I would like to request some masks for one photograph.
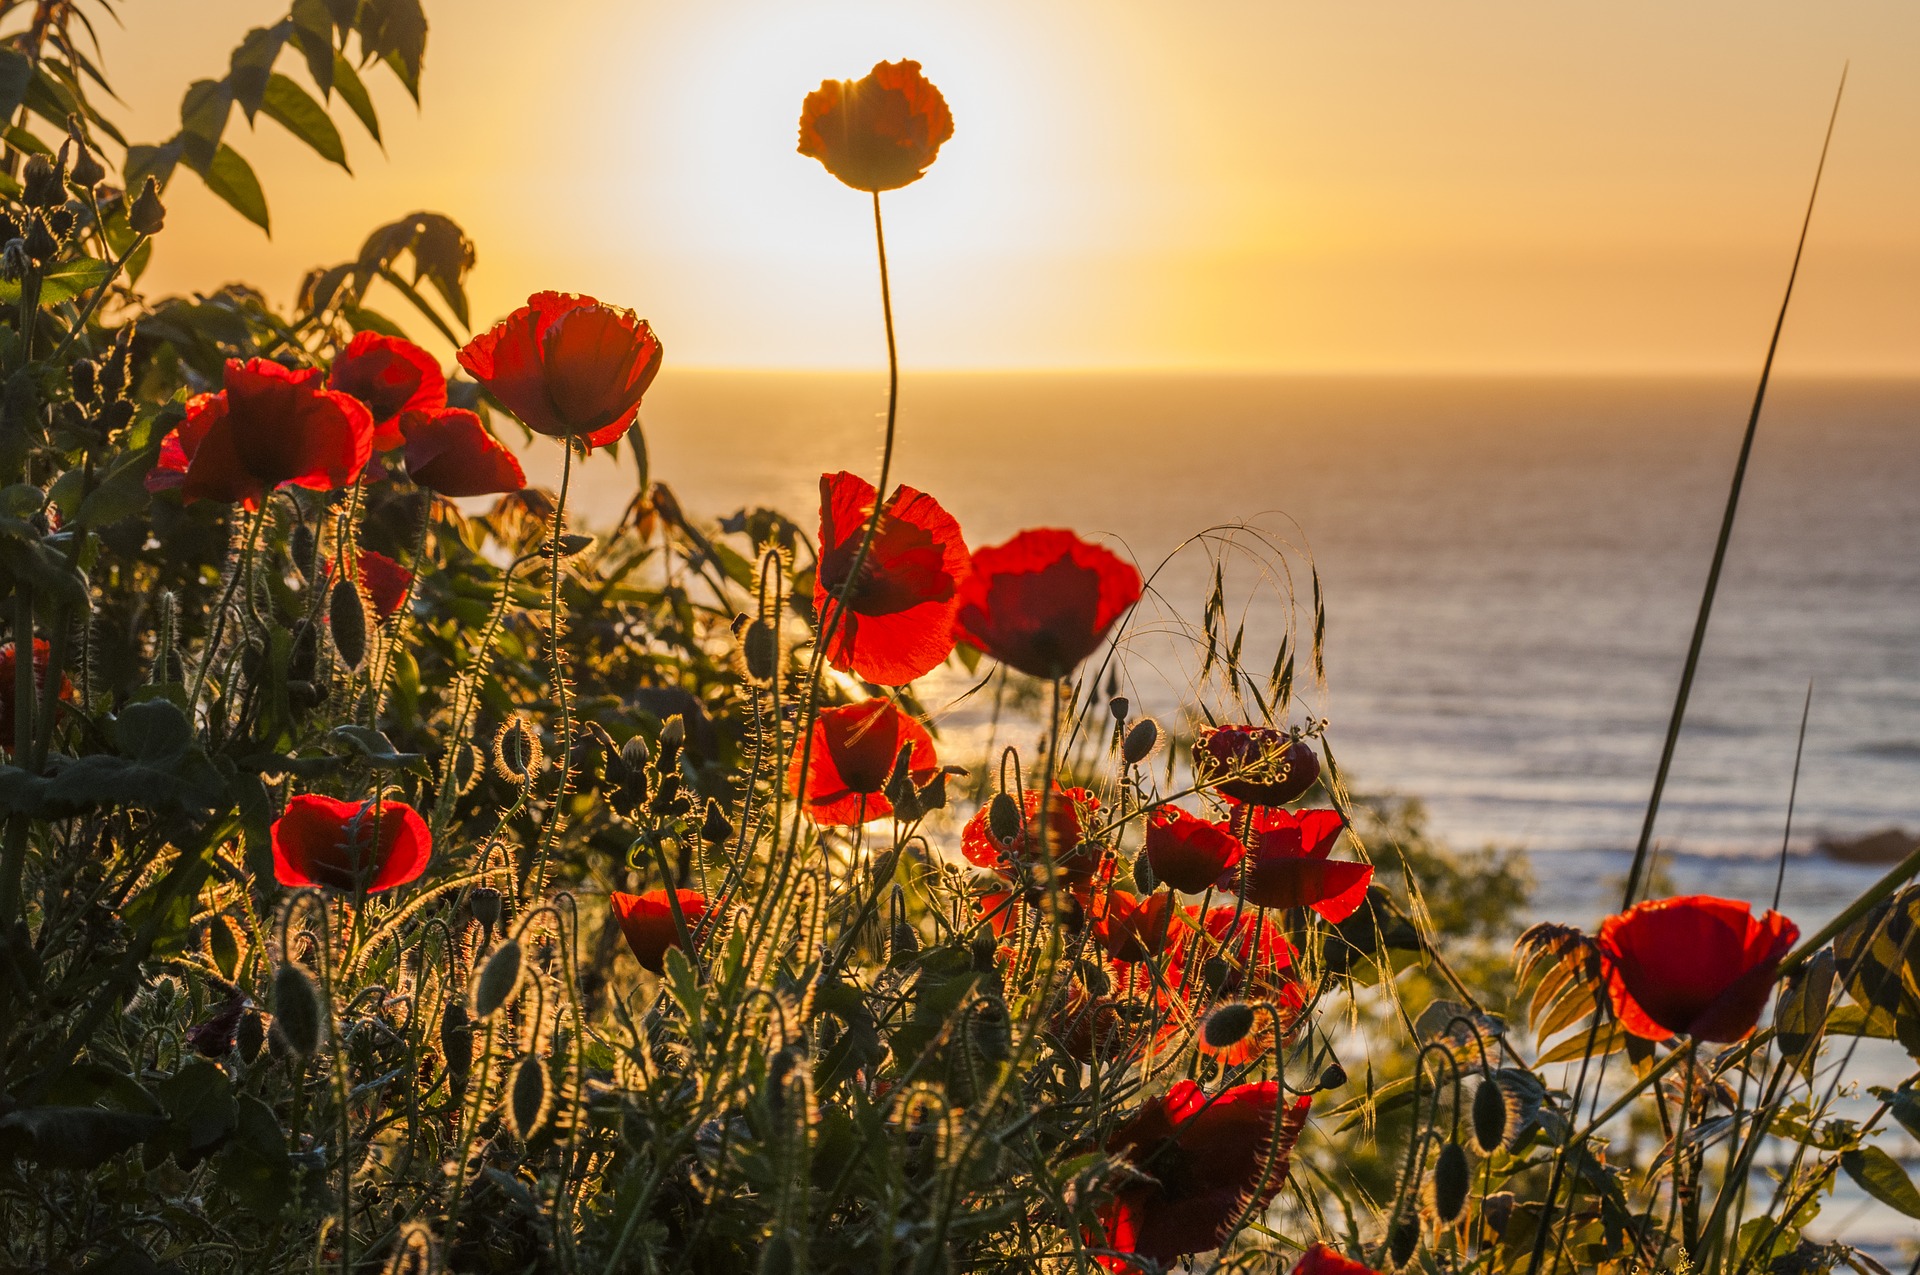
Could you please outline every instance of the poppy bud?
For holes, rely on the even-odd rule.
[[[26,253],[35,260],[43,263],[51,260],[58,254],[59,244],[43,218],[36,217],[31,220],[24,243]]]
[[[638,772],[644,769],[650,757],[650,752],[644,737],[636,734],[623,744],[620,749],[621,760],[631,771]]]
[[[760,619],[753,619],[745,626],[740,638],[743,665],[749,680],[758,685],[767,686],[773,680],[779,664],[779,643],[777,630],[770,624]]]
[[[974,938],[970,945],[971,966],[977,971],[989,971],[993,968],[997,947],[997,942],[992,934],[984,934]]]
[[[502,897],[499,890],[485,886],[474,887],[469,897],[469,908],[474,918],[489,932],[498,924],[501,916]]]
[[[42,219],[53,239],[63,245],[70,236],[76,221],[75,212],[71,206],[64,205],[47,210],[43,215]]]
[[[512,1075],[508,1108],[509,1122],[515,1136],[524,1142],[540,1130],[551,1110],[551,1087],[546,1068],[537,1056],[528,1053],[520,1059]]]
[[[470,1071],[473,1058],[473,1042],[471,1025],[466,1004],[456,1001],[447,1005],[442,1014],[439,1029],[439,1040],[449,1073],[456,1078],[465,1077]]]
[[[1417,1220],[1411,1217],[1401,1218],[1395,1225],[1389,1238],[1389,1256],[1392,1267],[1398,1270],[1406,1267],[1416,1252],[1420,1236],[1420,1230]]]
[[[1434,1211],[1441,1225],[1450,1225],[1459,1219],[1464,1209],[1471,1182],[1471,1176],[1466,1152],[1458,1142],[1449,1141],[1442,1148],[1436,1161],[1432,1182]]]
[[[1254,1026],[1255,1010],[1244,1002],[1231,1002],[1217,1008],[1209,1014],[1202,1029],[1205,1042],[1212,1049],[1225,1049],[1241,1041]]]
[[[1485,1079],[1477,1086],[1472,1105],[1472,1124],[1475,1143],[1483,1154],[1490,1154],[1501,1147],[1506,1140],[1509,1121],[1509,1105],[1505,1092],[1495,1080]]]
[[[329,621],[335,648],[343,663],[350,669],[357,669],[366,657],[367,627],[364,603],[354,582],[343,578],[333,584],[329,604]]]
[[[1114,696],[1109,701],[1108,709],[1117,723],[1124,723],[1130,713],[1130,702],[1126,696]]]
[[[97,367],[90,359],[80,359],[69,367],[71,391],[74,403],[84,408],[91,408],[98,400]]]
[[[1141,852],[1135,859],[1132,868],[1132,876],[1137,891],[1143,896],[1150,895],[1156,890],[1159,883],[1153,871],[1149,855]]]
[[[523,951],[517,939],[509,939],[489,959],[474,982],[471,1015],[476,1020],[488,1019],[504,1005],[519,985],[523,967]]]
[[[249,1010],[241,1018],[236,1030],[236,1044],[242,1059],[250,1064],[257,1060],[265,1043],[266,1031],[263,1016],[256,1010]]]
[[[884,795],[892,806],[896,818],[904,822],[911,822],[920,818],[923,813],[918,801],[918,790],[913,780],[911,770],[912,742],[901,746],[895,760],[892,772],[884,788]]]
[[[45,208],[63,203],[66,197],[62,175],[53,162],[43,155],[34,155],[28,159],[23,174],[21,199],[30,207]]]
[[[1122,760],[1127,765],[1138,765],[1151,755],[1160,744],[1161,732],[1157,723],[1152,718],[1144,718],[1128,730],[1122,743]]]
[[[305,522],[295,525],[289,540],[289,553],[294,566],[304,575],[311,571],[315,548],[315,538],[312,530]]]
[[[522,781],[543,768],[544,752],[536,734],[524,720],[515,717],[502,726],[495,739],[494,758],[496,769],[502,778],[511,782]]]
[[[669,817],[688,804],[681,795],[681,777],[676,773],[670,773],[661,777],[660,781],[648,805],[649,812],[658,817]]]
[[[1222,958],[1216,956],[1208,959],[1202,966],[1202,983],[1209,993],[1217,994],[1224,988],[1233,975],[1233,970],[1230,964]]]
[[[1340,1088],[1347,1083],[1348,1076],[1343,1066],[1334,1060],[1324,1069],[1318,1083],[1318,1088],[1322,1090],[1331,1090]]]
[[[323,1036],[323,1017],[320,994],[306,973],[294,963],[285,963],[276,971],[272,991],[274,1032],[292,1052],[307,1059],[317,1052]]]
[[[700,834],[702,841],[711,846],[724,845],[731,837],[734,830],[717,800],[709,797]]]
[[[891,928],[887,965],[891,968],[897,968],[917,956],[920,950],[920,937],[916,928],[909,922],[902,920],[894,923]]]
[[[988,828],[994,839],[1004,845],[1011,844],[1020,834],[1022,821],[1019,806],[1012,795],[1003,791],[995,795],[989,806],[988,817]]]
[[[140,235],[150,236],[159,233],[164,227],[165,211],[160,199],[158,186],[154,178],[149,176],[145,181],[139,194],[129,209],[128,220],[130,228]]]

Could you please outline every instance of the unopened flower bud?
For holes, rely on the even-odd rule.
[[[1318,1088],[1322,1090],[1331,1090],[1340,1088],[1347,1083],[1348,1076],[1343,1066],[1337,1061],[1332,1061],[1324,1068],[1318,1083]]]
[[[165,210],[160,199],[158,185],[154,178],[148,176],[128,212],[129,225],[137,234],[149,236],[159,233],[164,228]]]
[[[1202,966],[1202,984],[1211,993],[1217,994],[1226,986],[1232,975],[1232,968],[1227,961],[1217,956],[1208,959]]]
[[[988,827],[992,836],[1003,845],[1011,844],[1021,833],[1022,821],[1019,805],[1011,794],[1002,792],[995,795],[989,805],[988,816]]]
[[[1137,891],[1144,896],[1152,893],[1157,887],[1159,883],[1153,871],[1149,856],[1144,851],[1135,858],[1132,868],[1132,876]]]
[[[73,185],[85,189],[95,186],[105,178],[107,169],[84,143],[80,142],[76,157],[69,174],[69,179]]]
[[[25,242],[19,238],[11,238],[0,251],[0,278],[8,282],[19,282],[33,265]]]
[[[1389,1256],[1393,1269],[1398,1270],[1405,1268],[1413,1257],[1417,1249],[1420,1236],[1420,1228],[1417,1219],[1404,1216],[1395,1226],[1389,1238]]]
[[[1472,1104],[1472,1125],[1475,1144],[1483,1154],[1490,1154],[1507,1142],[1510,1119],[1510,1106],[1505,1092],[1494,1079],[1483,1079],[1475,1093]]]
[[[329,602],[329,621],[335,648],[344,664],[350,669],[357,669],[366,657],[367,625],[365,606],[357,585],[351,580],[341,578],[333,585]]]
[[[30,207],[47,208],[64,202],[66,196],[62,175],[53,162],[43,155],[34,155],[28,159],[23,172],[21,199]]]
[[[472,1018],[483,1021],[499,1010],[518,988],[523,968],[523,951],[518,939],[510,939],[493,953],[474,982],[472,996]]]
[[[310,1058],[316,1053],[325,1032],[320,994],[307,974],[297,965],[290,962],[282,965],[275,975],[272,990],[274,1032],[290,1050],[304,1058]]]
[[[923,813],[945,808],[948,803],[947,781],[948,768],[941,768],[917,792],[917,801]]]
[[[503,725],[495,737],[494,758],[496,768],[501,777],[511,782],[523,781],[544,767],[544,751],[535,732],[524,720],[515,717]]]
[[[1140,764],[1155,751],[1161,741],[1161,729],[1152,718],[1143,718],[1128,730],[1122,743],[1122,756],[1124,763],[1131,766]]]
[[[719,802],[715,799],[709,797],[700,833],[702,841],[711,846],[723,845],[730,839],[734,830],[732,824],[726,817]]]
[[[1436,1161],[1432,1180],[1434,1213],[1442,1225],[1450,1225],[1462,1215],[1471,1184],[1471,1173],[1465,1149],[1457,1142],[1449,1141],[1442,1148]]]
[[[921,949],[919,931],[909,922],[903,919],[893,924],[890,930],[887,963],[889,968],[897,968],[914,958]]]
[[[473,1058],[473,1045],[471,1024],[466,1005],[458,1000],[446,1005],[441,1017],[439,1032],[440,1045],[449,1073],[456,1077],[463,1077],[469,1073]]]
[[[676,714],[669,717],[663,722],[658,736],[659,754],[657,769],[663,774],[676,768],[686,737],[686,727],[682,717]]]
[[[91,407],[98,399],[97,365],[91,360],[82,358],[71,365],[69,372],[72,396],[75,403],[83,407]]]
[[[502,897],[499,890],[485,886],[479,886],[474,888],[469,897],[469,908],[474,918],[489,932],[499,923],[502,909]]]
[[[1228,1048],[1242,1040],[1254,1026],[1256,1010],[1245,1002],[1231,1002],[1220,1006],[1209,1014],[1202,1028],[1205,1044],[1215,1050]]]
[[[742,662],[747,678],[756,685],[769,685],[777,673],[779,665],[779,634],[772,624],[760,619],[752,619],[745,625],[740,637]]]

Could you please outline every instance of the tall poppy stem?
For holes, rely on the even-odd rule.
[[[564,806],[571,787],[573,764],[573,724],[562,642],[563,615],[561,602],[564,520],[572,470],[573,442],[571,437],[564,439],[563,471],[551,532],[549,618],[549,655],[556,705],[560,716],[559,757],[560,781],[531,866],[529,883],[534,897],[539,896],[544,880],[546,865],[564,819]],[[671,893],[675,884],[669,879],[665,884]]]

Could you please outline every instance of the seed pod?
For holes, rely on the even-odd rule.
[[[1125,696],[1115,696],[1109,700],[1108,709],[1117,723],[1124,723],[1130,712],[1130,702]]]
[[[1019,805],[1011,794],[1002,792],[995,795],[989,805],[988,814],[988,825],[991,835],[1003,845],[1010,844],[1020,835],[1022,820]]]
[[[469,908],[474,918],[489,932],[500,922],[502,899],[499,890],[485,886],[478,886],[473,889],[469,897]]]
[[[1471,1183],[1471,1173],[1465,1149],[1457,1142],[1449,1141],[1442,1148],[1436,1161],[1432,1180],[1434,1211],[1441,1225],[1450,1225],[1457,1221],[1464,1210]]]
[[[465,1077],[471,1070],[474,1050],[471,1025],[465,1004],[457,1001],[448,1004],[442,1014],[439,1029],[440,1046],[449,1072],[453,1077]]]
[[[1348,1075],[1342,1065],[1337,1061],[1332,1061],[1324,1068],[1317,1086],[1322,1090],[1331,1090],[1340,1088],[1347,1083]]]
[[[701,840],[711,846],[723,845],[730,840],[734,830],[732,824],[726,817],[717,799],[709,798],[700,833]]]
[[[64,202],[66,197],[63,185],[63,176],[45,155],[33,155],[27,161],[22,176],[22,200],[31,207],[44,208]]]
[[[1232,976],[1233,970],[1227,961],[1217,956],[1208,959],[1202,966],[1202,983],[1210,993],[1218,993],[1224,988]]]
[[[128,214],[129,227],[139,235],[156,235],[164,226],[165,210],[160,199],[157,183],[150,175],[145,181],[139,194],[130,207]]]
[[[687,734],[683,718],[676,713],[665,720],[658,735],[659,757],[657,768],[663,775],[676,767]]]
[[[495,768],[502,778],[512,782],[522,782],[544,767],[544,752],[537,735],[524,720],[514,717],[504,724],[496,735],[494,747]]]
[[[1389,1259],[1394,1270],[1406,1268],[1417,1250],[1420,1236],[1420,1230],[1417,1220],[1411,1217],[1405,1217],[1396,1222],[1389,1241]]]
[[[366,656],[367,624],[364,602],[354,581],[343,578],[333,584],[329,604],[329,620],[335,648],[348,669],[357,669]]]
[[[510,1125],[516,1137],[523,1141],[530,1139],[544,1124],[551,1110],[551,1086],[546,1068],[538,1057],[528,1054],[521,1058],[513,1072],[507,1113]]]
[[[510,939],[494,952],[475,980],[472,998],[472,1018],[484,1021],[499,1010],[518,988],[523,970],[523,952],[518,939]]]
[[[312,1057],[318,1050],[324,1031],[323,1011],[319,992],[303,969],[289,962],[281,965],[275,975],[272,990],[274,1031],[291,1051],[303,1057]]]
[[[1153,871],[1149,856],[1143,852],[1135,858],[1132,868],[1132,876],[1136,888],[1142,896],[1150,895],[1156,890],[1159,883]]]
[[[1202,1030],[1206,1045],[1214,1049],[1226,1049],[1242,1040],[1254,1026],[1255,1010],[1248,1004],[1236,1001],[1219,1006],[1208,1015]]]
[[[258,1060],[266,1039],[266,1030],[263,1016],[256,1010],[249,1010],[242,1017],[236,1030],[236,1043],[242,1059],[250,1064]]]
[[[1474,1095],[1472,1106],[1472,1125],[1475,1144],[1483,1154],[1491,1154],[1505,1143],[1509,1116],[1508,1103],[1505,1093],[1495,1081],[1489,1078],[1481,1081]]]
[[[1152,755],[1161,742],[1161,729],[1152,718],[1144,718],[1128,729],[1123,741],[1122,750],[1122,761],[1128,765],[1138,765]]]
[[[106,168],[84,144],[79,150],[69,176],[72,183],[77,187],[88,188],[95,186],[106,177]]]

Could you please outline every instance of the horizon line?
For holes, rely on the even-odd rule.
[[[1179,376],[1419,379],[1729,380],[1758,376],[1758,366],[1710,365],[1691,367],[1502,366],[1360,365],[1314,367],[1285,365],[1089,363],[982,365],[921,365],[902,363],[902,375],[1009,376]],[[852,376],[884,373],[884,364],[769,364],[675,362],[671,370],[696,374]],[[1817,367],[1776,372],[1775,380],[1920,381],[1920,363],[1911,366]]]

